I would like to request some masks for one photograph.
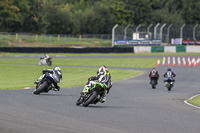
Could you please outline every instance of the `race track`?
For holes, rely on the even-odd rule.
[[[171,67],[173,71],[177,74],[175,85],[169,93],[163,82],[164,78],[162,76],[168,67],[159,66],[157,69],[160,75],[159,83],[156,89],[152,89],[149,83],[148,72],[133,78],[115,82],[110,92],[107,96],[107,100],[104,104],[100,103],[86,107],[76,106],[75,104],[80,95],[80,91],[82,90],[83,86],[67,89],[62,88],[60,92],[54,92],[52,91],[46,94],[37,95],[33,95],[33,89],[27,90],[0,90],[0,132],[3,133],[198,133],[200,129],[199,123],[200,119],[200,110],[185,104],[183,101],[200,92],[200,71],[199,67]]]

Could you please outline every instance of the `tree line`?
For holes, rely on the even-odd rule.
[[[0,32],[25,32],[34,33],[57,34],[111,34],[112,28],[115,24],[125,25],[132,24],[130,25],[147,24],[165,23],[182,24],[184,23],[189,24],[198,24],[200,20],[200,0],[0,0]]]

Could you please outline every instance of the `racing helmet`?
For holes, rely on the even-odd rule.
[[[56,67],[55,70],[59,72],[60,72],[61,75],[62,73],[61,68],[60,67]]]
[[[152,73],[155,74],[156,73],[156,69],[154,68],[152,68]]]
[[[167,71],[171,71],[171,68],[168,68]]]
[[[104,64],[103,66],[102,66],[98,69],[97,74],[103,74],[103,73],[108,71],[108,70]]]

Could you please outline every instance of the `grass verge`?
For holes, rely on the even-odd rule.
[[[95,76],[96,74],[97,69],[95,68],[76,68],[63,66],[63,67],[60,65],[81,66],[101,66],[103,62],[104,64],[108,66],[108,68],[111,66],[115,66],[119,67],[130,66],[135,67],[133,66],[142,67],[146,67],[148,63],[148,61],[143,60],[142,63],[140,59],[140,61],[128,59],[124,60],[124,59],[113,60],[109,59],[102,59],[99,64],[97,60],[97,59],[92,60],[90,59],[59,59],[59,58],[54,60],[53,65],[56,65],[51,67],[47,66],[37,66],[39,59],[33,58],[23,58],[25,59],[17,58],[11,58],[7,59],[0,59],[0,69],[2,70],[0,80],[0,85],[1,83],[0,89],[19,89],[27,87],[33,87],[35,86],[33,82],[40,76],[41,76],[43,68],[44,69],[51,69],[56,67],[54,66],[60,66],[62,70],[63,75],[63,79],[60,84],[61,88],[67,88],[84,85],[87,81],[87,79],[91,76]],[[132,77],[139,74],[143,72],[143,71],[122,70],[120,69],[109,69],[110,73],[111,73],[112,81],[120,80]],[[155,61],[152,65],[153,66],[154,66],[156,62]]]
[[[56,66],[96,66],[100,67],[101,65],[105,65],[109,67],[124,67],[141,68],[151,68],[155,66],[156,64],[157,59],[153,58],[115,58],[77,58],[54,58],[53,61],[53,65]],[[19,65],[20,64],[28,65],[29,64],[33,65],[37,65],[39,61],[39,57],[38,59],[36,58],[0,58],[0,63],[3,64],[3,63],[6,64],[10,65],[13,64]]]
[[[197,96],[189,100],[190,103],[192,104],[200,107],[200,95]]]

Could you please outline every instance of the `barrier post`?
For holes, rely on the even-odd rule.
[[[18,40],[18,33],[16,33],[16,40]]]
[[[83,40],[82,39],[82,36],[80,34],[79,36],[79,41]]]
[[[38,34],[37,33],[35,39],[37,42],[38,38]]]
[[[58,42],[60,39],[60,35],[58,33]]]

